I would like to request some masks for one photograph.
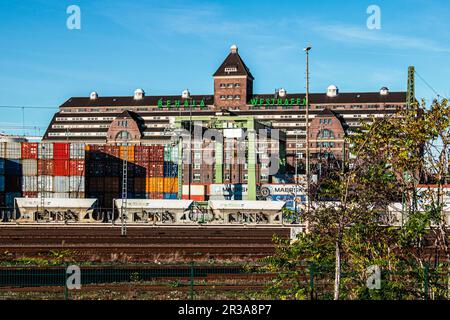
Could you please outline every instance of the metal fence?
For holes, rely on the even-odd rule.
[[[105,299],[109,300],[120,299],[196,299],[200,300],[207,299],[301,299],[324,300],[333,298],[334,273],[330,268],[310,264],[286,271],[275,272],[264,270],[260,266],[192,264],[183,265],[112,265],[71,267],[71,266],[42,267],[34,266],[0,266],[0,299]],[[428,267],[394,272],[382,271],[379,290],[366,287],[366,279],[353,272],[342,272],[341,296],[345,299],[408,299],[425,300],[429,299],[444,300],[450,297],[449,264],[437,269]]]

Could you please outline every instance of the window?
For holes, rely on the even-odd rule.
[[[220,83],[220,88],[226,88],[226,84],[222,83]]]
[[[200,181],[201,179],[201,174],[197,173],[194,173],[193,178],[194,181]]]
[[[225,100],[226,98],[226,96],[225,95],[221,95],[220,98],[221,100]]]
[[[126,120],[120,120],[122,121],[118,121],[118,125],[122,127],[128,127],[128,121]]]
[[[198,160],[201,159],[201,153],[197,152],[195,152],[194,155],[194,159]]]
[[[334,139],[334,135],[333,131],[326,129],[322,130],[320,130],[318,134],[318,139]]]
[[[227,85],[228,88],[232,88],[235,86],[231,83],[230,83],[228,84]]]
[[[194,169],[199,170],[201,169],[201,164],[199,163],[195,163],[194,165]]]
[[[228,99],[230,100],[233,99],[233,95],[228,95],[227,98]]]
[[[235,83],[234,86],[235,88],[239,88],[240,86],[240,84],[239,83]]]
[[[236,95],[234,96],[235,100],[240,100],[240,95]]]
[[[131,136],[129,132],[125,131],[120,131],[116,136],[116,140],[127,140],[131,139]]]

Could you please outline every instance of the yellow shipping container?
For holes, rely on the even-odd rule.
[[[134,152],[134,146],[130,146],[126,147],[124,146],[120,146],[120,156],[119,154],[120,159],[125,160],[126,153],[127,151],[127,158],[126,160],[130,162],[134,162],[134,157],[135,159]]]
[[[164,179],[164,193],[177,193],[178,191],[178,178],[176,177],[167,177],[165,178]]]
[[[152,192],[164,192],[164,178],[162,177],[150,177],[146,179],[146,191],[147,193]]]

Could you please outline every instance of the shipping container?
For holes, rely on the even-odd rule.
[[[11,208],[15,207],[14,206],[14,200],[15,198],[19,198],[21,197],[21,193],[19,192],[9,192],[5,194],[5,203],[6,207]]]
[[[68,143],[56,143],[55,141],[53,148],[53,159],[56,160],[69,160],[70,156],[70,144]]]
[[[105,161],[99,160],[87,160],[86,163],[86,176],[98,177],[102,177],[105,176],[106,172],[106,167],[107,163]]]
[[[178,178],[173,178],[165,177],[164,180],[164,188],[163,192],[168,193],[177,193],[178,191]]]
[[[21,151],[22,147],[20,142],[10,142],[6,143],[6,153],[5,158],[8,159],[20,159],[22,158]]]
[[[5,158],[6,156],[6,142],[0,142],[0,158]]]
[[[4,192],[0,192],[0,208],[4,208],[6,206],[5,201],[5,194]]]
[[[104,152],[107,156],[107,157],[111,159],[118,158],[120,157],[120,148],[121,147],[112,145],[108,145],[104,147]]]
[[[86,178],[86,190],[89,192],[87,193],[96,192],[104,192],[105,190],[105,178],[103,177],[88,177],[90,178]],[[108,189],[107,191],[109,191],[109,186]]]
[[[165,162],[164,165],[164,177],[177,177],[178,175],[178,165],[170,162]]]
[[[21,192],[22,190],[22,176],[5,176],[5,191],[8,192]]]
[[[69,176],[70,171],[69,166],[70,161],[68,160],[54,160],[54,175],[57,176]]]
[[[23,159],[37,159],[38,157],[38,143],[34,143],[22,142],[21,147],[22,160]]]
[[[38,192],[38,182],[37,184],[38,179],[37,176],[24,176],[22,180],[22,191],[25,192]]]
[[[125,156],[127,161],[132,162],[134,161],[134,146],[130,146],[126,147],[124,146],[120,146],[120,159],[125,160]]]
[[[164,148],[164,162],[168,162],[177,163],[178,161],[178,147],[177,145],[173,146],[169,145],[166,145]]]
[[[151,162],[149,165],[149,171],[147,172],[147,176],[150,177],[163,177],[164,175],[164,165],[163,163],[155,162]]]
[[[55,176],[54,179],[53,187],[53,191],[57,193],[64,193],[69,192],[69,185],[70,181],[68,176]]]
[[[53,183],[54,177],[52,176],[45,175],[42,175],[38,176],[38,192],[53,192]]]
[[[52,198],[56,198],[61,199],[69,198],[69,193],[54,192],[52,196]]]
[[[109,161],[105,162],[104,167],[104,174],[105,176],[118,177],[122,175],[122,168],[123,170],[122,161],[120,160],[116,160],[112,161]]]
[[[151,193],[147,193],[147,198],[150,199],[164,199],[164,193],[162,192],[149,192]]]
[[[177,193],[164,193],[163,195],[163,199],[168,199],[172,200],[177,199],[178,195]]]
[[[195,185],[191,184],[190,189],[190,194],[193,195],[205,196],[206,194],[206,185]],[[188,195],[189,193],[189,185],[183,185],[182,194],[184,195]]]
[[[70,160],[69,165],[69,175],[72,176],[84,176],[85,174],[85,161],[83,160]]]
[[[83,192],[84,194],[85,190],[85,177],[83,176],[70,176],[69,179],[69,191],[78,193]]]
[[[117,193],[121,192],[121,178],[119,177],[106,177],[105,180],[105,191],[111,193]]]
[[[149,160],[152,162],[163,162],[164,160],[164,146],[150,146],[150,151]]]
[[[38,147],[39,151],[38,154],[38,158],[41,159],[53,159],[53,143],[40,143]]]
[[[25,191],[22,193],[24,198],[38,198],[38,192],[29,192]]]
[[[1,175],[0,176],[0,192],[4,192],[5,190],[5,176]]]
[[[5,161],[4,159],[0,159],[0,175],[4,175],[5,173]]]
[[[38,162],[38,174],[39,176],[43,175],[50,176],[54,175],[54,162],[53,160],[39,159]]]
[[[22,162],[22,172],[23,176],[37,176],[38,174],[38,160],[34,159],[23,159]]]
[[[144,177],[135,177],[134,180],[134,192],[137,193],[146,193],[146,178]]]
[[[22,169],[21,160],[15,159],[6,159],[5,162],[5,170],[4,175],[11,175],[18,176],[22,175]]]
[[[137,162],[148,162],[150,158],[151,150],[152,152],[151,147],[147,146],[136,146],[135,149],[135,156],[134,160]]]
[[[164,178],[162,177],[148,177],[150,178],[146,178],[146,189],[147,193],[156,192],[163,192],[164,190]]]
[[[70,159],[74,160],[79,159],[84,159],[85,157],[85,144],[83,143],[71,143],[70,146]]]
[[[70,192],[69,194],[69,198],[80,199],[84,199],[85,197],[85,193],[83,192]]]
[[[186,193],[186,195],[183,195],[182,198],[183,200],[187,200],[191,199],[189,200],[200,201],[205,201],[205,196],[203,195],[192,195],[192,193],[190,199],[189,197]]]

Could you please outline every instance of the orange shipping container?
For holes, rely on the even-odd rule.
[[[127,161],[132,162],[134,161],[134,146],[124,147],[126,146],[121,146],[120,149],[120,159],[125,160],[125,156],[127,156]]]
[[[164,178],[164,193],[177,193],[178,191],[178,178],[169,177],[165,177],[167,178]]]
[[[146,191],[147,193],[154,192],[164,192],[164,178],[160,177],[149,177],[151,178],[146,178]]]

